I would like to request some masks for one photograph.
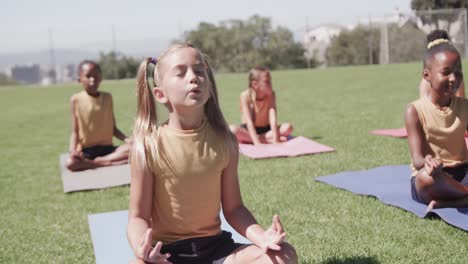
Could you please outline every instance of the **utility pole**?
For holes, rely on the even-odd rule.
[[[55,54],[53,42],[53,36],[51,28],[48,29],[49,41],[49,54],[50,64],[50,68],[48,72],[48,77],[50,78],[51,84],[55,84],[56,83],[56,79],[55,60]]]
[[[117,57],[116,40],[116,36],[114,24],[111,25],[112,41],[112,51],[111,51],[113,62],[114,65],[112,66],[113,70],[113,75],[114,79],[118,79]]]
[[[372,65],[373,63],[373,36],[372,23],[370,13],[369,15],[369,36],[368,40],[369,56],[369,64]]]
[[[308,68],[310,68],[311,64],[312,55],[310,50],[310,44],[308,44],[309,47],[306,47],[306,53],[304,57],[306,61],[307,67]],[[305,30],[304,37],[305,35],[308,39],[309,38],[309,34],[308,36],[309,30],[309,19],[307,15],[306,18]],[[304,42],[307,43],[309,43],[309,41]]]

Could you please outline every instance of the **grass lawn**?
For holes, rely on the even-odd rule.
[[[277,93],[279,120],[292,122],[296,135],[303,135],[338,149],[334,153],[288,158],[261,160],[250,160],[241,156],[239,167],[242,194],[245,203],[263,226],[268,226],[274,213],[280,214],[288,234],[288,241],[296,247],[301,263],[468,263],[468,234],[437,219],[421,219],[403,210],[385,205],[373,198],[363,197],[313,181],[314,177],[350,170],[358,170],[392,164],[408,164],[409,158],[406,140],[371,135],[368,131],[381,128],[395,128],[404,126],[403,117],[406,105],[418,96],[417,86],[420,78],[421,63],[396,65],[348,67],[312,70],[278,71],[272,73],[274,87]],[[70,95],[83,89],[77,84],[63,86],[39,87],[0,87],[0,169],[0,263],[94,263],[94,257],[87,221],[87,214],[127,209],[129,186],[94,191],[64,194],[59,174],[58,155],[67,151],[71,124],[68,103]],[[113,93],[117,124],[127,135],[131,131],[136,107],[135,80],[104,81],[99,89]],[[217,79],[223,110],[229,123],[240,123],[239,92],[246,87],[247,74],[218,74]]]

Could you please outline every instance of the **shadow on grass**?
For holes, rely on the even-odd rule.
[[[332,257],[321,262],[319,263],[322,264],[378,264],[380,263],[377,259],[376,257],[360,256],[354,256],[350,257],[340,258],[336,257]],[[307,264],[309,263],[303,262],[300,263],[303,264]]]

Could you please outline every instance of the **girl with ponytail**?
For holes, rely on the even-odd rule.
[[[423,62],[422,77],[429,87],[428,93],[423,95],[417,100],[408,105],[405,115],[405,123],[408,134],[408,142],[411,158],[411,167],[413,171],[411,180],[412,199],[428,205],[427,211],[441,207],[468,207],[468,153],[464,137],[468,127],[468,99],[455,95],[463,79],[461,56],[455,47],[445,38],[437,38],[429,43]]]
[[[278,216],[274,215],[272,225],[266,230],[260,227],[248,209],[244,206],[240,193],[237,169],[239,155],[236,138],[232,135],[220,109],[216,84],[212,71],[205,56],[190,44],[179,44],[171,47],[157,58],[146,58],[140,66],[137,81],[137,96],[138,106],[134,129],[134,142],[130,157],[131,167],[131,180],[128,229],[128,239],[136,258],[135,263],[297,263],[296,253],[292,247],[284,241],[286,234]],[[231,233],[221,230],[220,212],[221,208],[228,223],[237,231],[252,242],[251,246],[234,243],[231,237]],[[155,102],[163,104],[167,107],[169,114],[167,121],[159,125]]]

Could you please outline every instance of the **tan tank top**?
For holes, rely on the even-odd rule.
[[[113,106],[112,98],[111,94],[104,92],[100,92],[99,96],[95,97],[88,95],[85,90],[74,95],[75,101],[75,109],[79,127],[78,134],[78,150],[89,147],[99,145],[112,145],[113,131],[114,127]]]
[[[441,159],[445,167],[454,167],[468,162],[468,158],[467,149],[464,136],[467,129],[468,121],[468,99],[453,96],[450,105],[444,110],[439,109],[426,97],[420,98],[412,103],[418,114],[424,133],[426,141],[425,141],[427,153],[423,153],[425,156],[429,154],[437,158]],[[411,165],[414,173],[416,171],[412,163]]]
[[[153,241],[160,241],[168,243],[183,239],[215,235],[221,232],[219,215],[221,207],[221,176],[229,161],[229,152],[225,138],[214,131],[208,122],[204,121],[201,127],[195,130],[178,130],[164,125],[158,129],[158,144],[154,167],[155,176],[152,215]]]

